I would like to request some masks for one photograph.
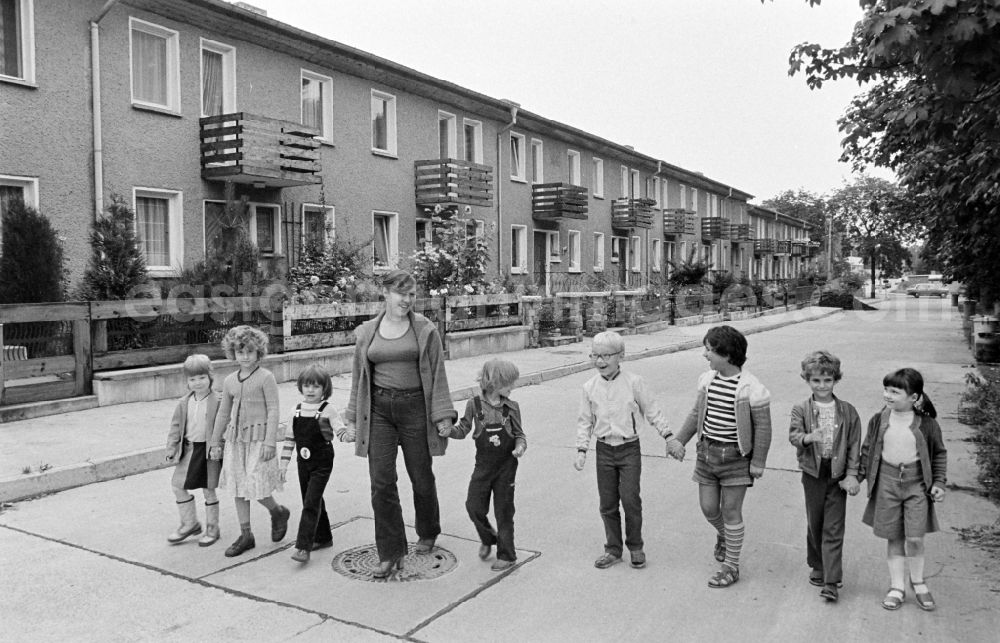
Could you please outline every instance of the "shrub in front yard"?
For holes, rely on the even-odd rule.
[[[107,216],[101,217],[92,223],[90,238],[92,254],[78,290],[78,297],[88,301],[119,300],[136,297],[135,289],[148,281],[145,257],[135,231],[135,214],[121,195],[113,194],[107,210]]]
[[[62,242],[48,219],[37,210],[17,199],[8,204],[2,218],[2,246],[0,250],[0,303],[31,303],[63,301],[65,297],[67,272],[65,267]]]

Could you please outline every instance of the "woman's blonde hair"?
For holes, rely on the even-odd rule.
[[[519,377],[519,371],[516,365],[509,361],[500,359],[491,359],[484,363],[478,376],[477,377],[482,391],[486,393],[515,385]]]
[[[242,325],[230,329],[222,341],[222,347],[227,358],[231,360],[235,360],[235,353],[237,349],[245,347],[255,350],[258,356],[258,360],[262,360],[268,353],[268,345],[269,341],[267,335],[260,330],[246,325]]]

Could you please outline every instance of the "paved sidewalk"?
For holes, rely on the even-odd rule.
[[[0,501],[11,501],[147,471],[165,466],[163,449],[175,400],[161,400],[101,407],[57,415],[0,424]],[[589,369],[590,341],[556,347],[522,350],[499,354],[518,365],[522,376],[521,385],[534,384]],[[653,333],[632,335],[627,338],[626,360],[639,359],[699,347],[709,324],[684,327],[671,326]],[[840,309],[809,307],[746,320],[725,322],[749,334],[838,314]],[[457,401],[465,399],[476,389],[475,377],[486,355],[448,361],[446,366],[453,397]],[[299,396],[293,381],[280,384],[281,418],[290,418]],[[351,383],[349,373],[334,376],[334,392],[331,400],[340,410],[346,406]]]

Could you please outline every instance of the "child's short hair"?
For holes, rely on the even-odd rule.
[[[600,344],[608,346],[618,352],[623,352],[625,348],[625,343],[623,337],[618,333],[614,331],[606,331],[595,334],[592,340],[592,345]]]
[[[832,376],[835,382],[841,381],[842,375],[840,359],[829,352],[824,350],[819,350],[809,354],[802,360],[801,365],[802,369],[801,376],[804,380],[808,380],[811,375],[827,375]]]
[[[519,377],[519,371],[516,365],[509,361],[501,359],[493,358],[484,363],[477,378],[479,382],[481,389],[484,393],[515,385]]]
[[[229,330],[222,342],[222,347],[227,358],[231,360],[235,360],[235,353],[237,349],[244,347],[250,348],[256,351],[259,359],[263,359],[267,355],[268,349],[268,337],[263,331],[246,325],[240,325]]]
[[[186,358],[183,364],[182,369],[186,377],[191,377],[201,375],[208,375],[210,383],[214,384],[213,371],[211,360],[207,355],[201,354],[192,354]]]
[[[920,372],[915,369],[906,367],[888,374],[883,379],[883,387],[892,387],[902,389],[908,394],[914,394],[918,396],[914,404],[914,411],[919,415],[925,415],[936,419],[936,410],[932,402],[924,392],[924,381]]]
[[[727,325],[721,325],[709,329],[704,337],[703,344],[707,346],[718,355],[729,358],[730,363],[737,367],[742,367],[746,361],[747,343],[745,336],[736,329]]]
[[[320,365],[315,363],[307,366],[299,375],[297,379],[297,388],[302,394],[303,386],[307,384],[320,386],[323,390],[322,399],[328,399],[332,393],[332,382],[331,377],[327,371]]]

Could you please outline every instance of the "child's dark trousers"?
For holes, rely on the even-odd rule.
[[[516,557],[514,546],[514,520],[515,508],[514,499],[515,479],[518,463],[517,459],[508,453],[503,458],[486,460],[478,458],[469,484],[466,507],[483,545],[496,545],[496,560],[515,561]],[[495,531],[487,517],[491,494],[493,499],[494,515],[497,525]]]
[[[826,585],[842,582],[842,554],[845,529],[846,502],[847,493],[838,486],[841,479],[831,478],[831,461],[826,459],[821,461],[818,478],[802,473],[802,483],[804,491],[807,519],[807,563],[811,569],[822,571]]]
[[[596,468],[600,510],[606,534],[605,552],[618,557],[622,557],[623,549],[620,505],[625,515],[625,539],[624,544],[630,552],[643,549],[642,530],[642,504],[640,495],[641,457],[640,445],[638,439],[619,445],[613,446],[600,441],[596,445]]]

